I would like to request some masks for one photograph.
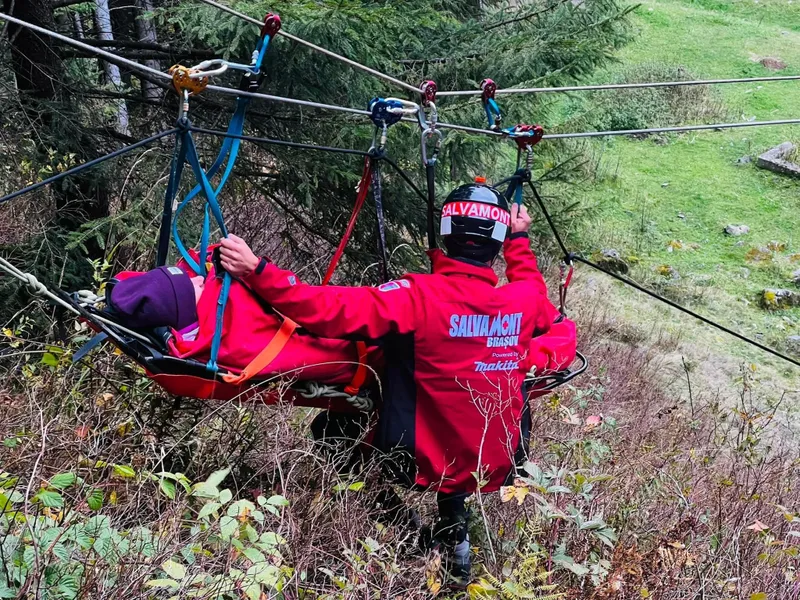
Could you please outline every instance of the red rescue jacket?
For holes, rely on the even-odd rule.
[[[504,484],[514,465],[514,457],[520,444],[520,425],[524,403],[523,380],[532,360],[529,351],[532,337],[547,332],[552,321],[552,306],[547,297],[547,289],[526,235],[517,233],[503,245],[509,283],[497,288],[498,279],[491,268],[448,258],[440,250],[430,252],[433,274],[411,274],[376,288],[364,287],[311,286],[300,282],[295,275],[265,261],[245,280],[265,301],[315,335],[330,338],[357,338],[382,342],[386,367],[382,382],[382,402],[374,444],[380,449],[400,458],[394,463],[396,475],[406,474],[406,482],[447,492],[470,492],[476,489],[479,477],[484,483],[483,491],[494,491]]]

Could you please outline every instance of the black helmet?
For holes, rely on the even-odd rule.
[[[475,183],[460,186],[451,192],[445,200],[442,210],[440,231],[449,256],[456,258],[465,258],[482,262],[491,262],[499,252],[503,242],[507,236],[510,224],[510,212],[507,199],[493,187],[486,185],[484,178],[476,178]]]

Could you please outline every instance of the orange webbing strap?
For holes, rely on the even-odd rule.
[[[227,383],[236,385],[244,383],[265,369],[282,351],[297,328],[297,324],[286,317],[279,330],[268,344],[242,371],[239,375],[226,374],[222,376],[223,380]]]
[[[344,389],[345,392],[353,396],[357,395],[366,381],[368,373],[368,370],[366,362],[367,354],[367,345],[363,342],[356,342],[356,347],[358,354],[358,364],[356,372],[350,383]]]
[[[284,348],[297,328],[297,324],[286,317],[281,327],[266,347],[244,369],[240,375],[223,374],[223,380],[227,383],[238,385],[244,383],[263,370],[273,361]],[[345,233],[333,257],[322,283],[322,285],[327,285],[332,277],[336,267],[352,234],[359,213],[365,202],[369,190],[372,167],[371,157],[365,157],[365,161],[356,201]],[[367,347],[364,342],[356,342],[359,363],[352,381],[345,389],[348,394],[356,395],[367,379],[368,371],[366,363]]]

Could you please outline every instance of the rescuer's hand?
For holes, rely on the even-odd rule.
[[[529,232],[528,231],[532,222],[532,218],[529,215],[525,206],[514,203],[511,207],[511,233]]]
[[[231,234],[228,237],[221,240],[220,255],[221,263],[227,272],[236,277],[245,277],[253,272],[258,266],[260,259],[254,254],[245,241],[237,236]]]

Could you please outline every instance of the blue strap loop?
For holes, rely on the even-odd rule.
[[[207,273],[206,264],[210,240],[211,216],[225,238],[228,234],[218,197],[233,171],[241,146],[239,137],[243,134],[246,112],[251,101],[248,97],[240,97],[217,158],[207,171],[202,168],[194,140],[187,126],[179,135],[174,162],[167,193],[175,198],[185,162],[189,163],[197,183],[177,207],[173,216],[172,231],[174,242],[183,259],[197,273],[205,277]],[[181,239],[177,226],[179,215],[192,200],[201,193],[205,199],[203,222],[200,238],[199,260],[195,260]],[[207,369],[215,374],[218,370],[217,361],[221,344],[225,307],[227,303],[232,279],[229,273],[224,273],[222,287],[218,300],[215,329]],[[248,86],[253,84],[252,78],[261,75],[263,63],[272,35],[265,33],[259,41],[250,70],[246,75]],[[221,170],[226,165],[215,189],[210,180]]]

